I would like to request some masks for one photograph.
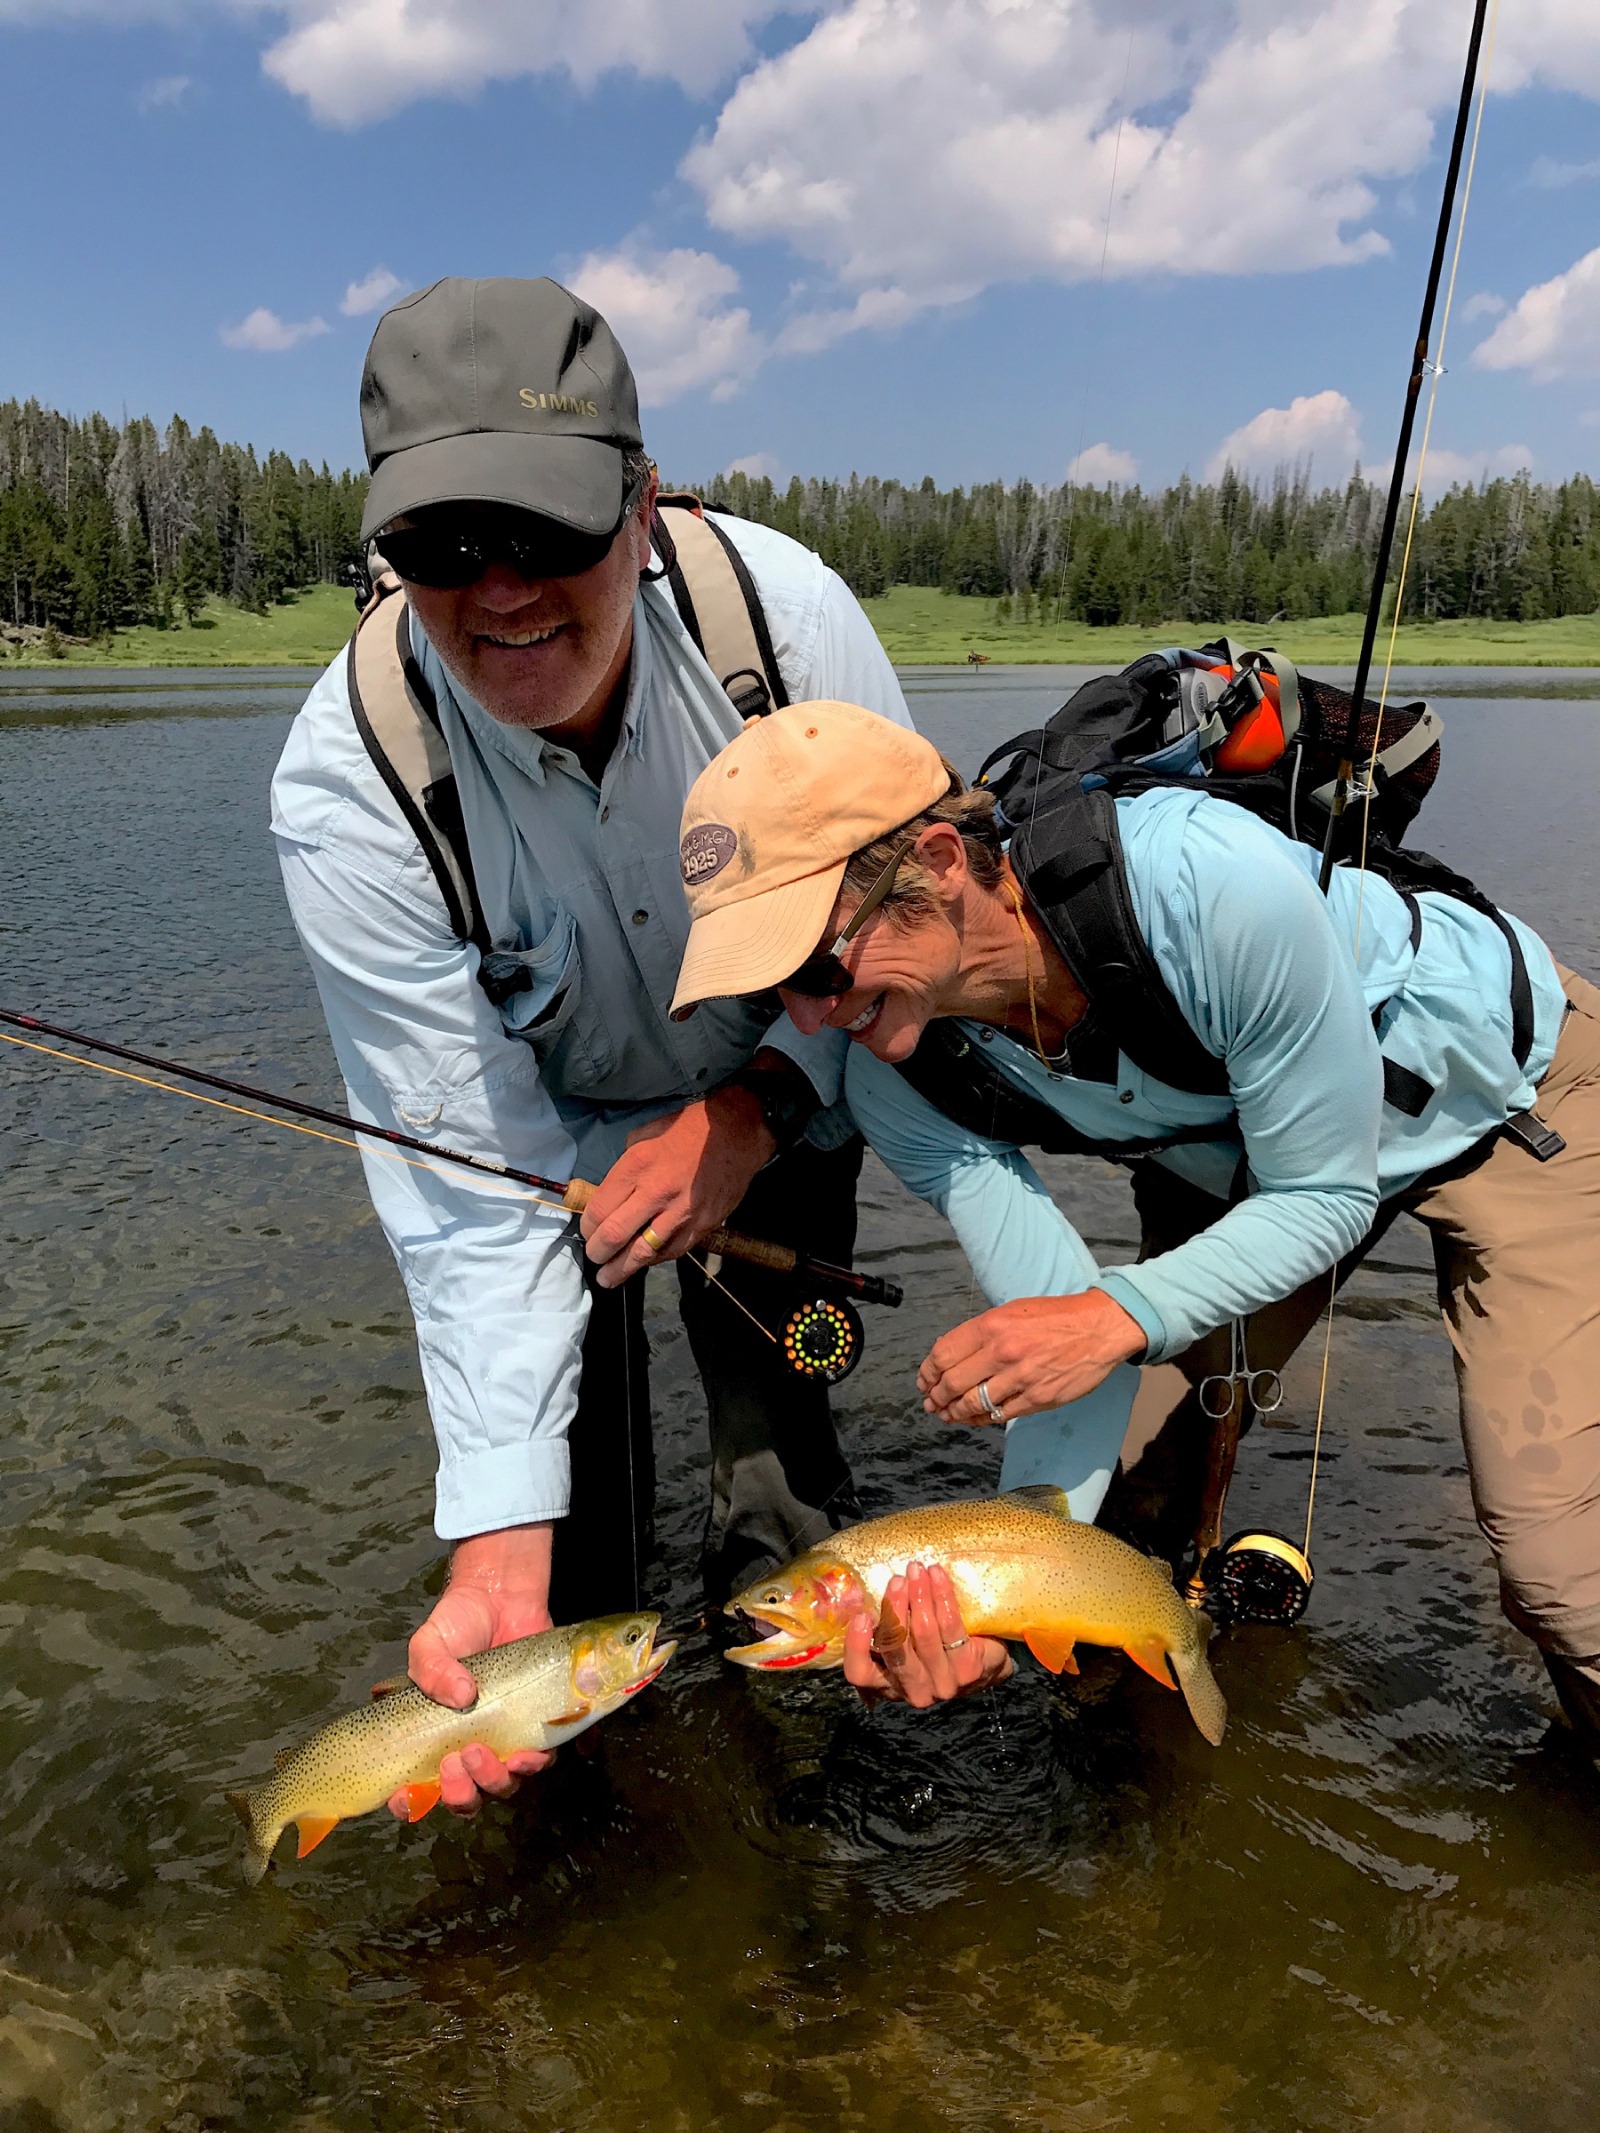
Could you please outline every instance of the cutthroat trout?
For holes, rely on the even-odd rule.
[[[344,1818],[370,1812],[404,1788],[411,1822],[421,1819],[440,1799],[439,1766],[445,1755],[480,1742],[503,1757],[519,1750],[556,1748],[586,1730],[657,1678],[673,1655],[676,1643],[655,1644],[660,1615],[640,1612],[562,1626],[501,1645],[463,1661],[478,1683],[478,1700],[465,1712],[435,1702],[401,1676],[399,1685],[380,1684],[373,1702],[330,1723],[299,1748],[282,1751],[275,1776],[253,1791],[226,1795],[248,1833],[244,1875],[253,1885],[264,1876],[283,1827],[293,1821],[298,1829],[298,1857],[303,1858]]]
[[[967,1631],[1024,1643],[1050,1672],[1078,1671],[1073,1653],[1077,1642],[1119,1647],[1165,1688],[1181,1687],[1196,1725],[1214,1746],[1223,1738],[1227,1708],[1205,1654],[1212,1624],[1178,1597],[1162,1567],[1112,1535],[1070,1517],[1064,1491],[1047,1486],[911,1509],[845,1528],[736,1595],[725,1610],[763,1628],[762,1640],[726,1652],[733,1662],[759,1670],[824,1670],[842,1665],[846,1627],[859,1611],[876,1618],[889,1580],[915,1561],[944,1567],[952,1580]]]

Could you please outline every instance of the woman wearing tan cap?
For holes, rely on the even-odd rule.
[[[1407,902],[1384,881],[1339,867],[1326,899],[1316,889],[1317,854],[1194,783],[1115,800],[1119,862],[1148,980],[1171,996],[1174,1044],[1209,1056],[1217,1093],[1171,1085],[1111,1047],[1095,1049],[1094,995],[1128,981],[1127,967],[1068,967],[1039,873],[1020,879],[988,793],[966,791],[928,742],[852,705],[799,703],[749,728],[702,771],[685,805],[683,847],[692,925],[674,1005],[775,987],[800,1028],[840,1027],[854,1039],[845,1092],[870,1145],[910,1188],[948,1215],[992,1307],[936,1341],[918,1375],[926,1409],[954,1422],[1007,1426],[1001,1486],[1059,1482],[1079,1517],[1096,1517],[1115,1470],[1141,1362],[1176,1361],[1191,1381],[1228,1367],[1229,1324],[1240,1323],[1256,1370],[1280,1368],[1327,1301],[1329,1269],[1351,1270],[1398,1211],[1415,1212],[1433,1231],[1479,1521],[1495,1550],[1506,1615],[1536,1643],[1589,1752],[1600,1754],[1600,1202],[1588,1181],[1600,1168],[1600,991],[1559,968],[1532,929],[1433,892]],[[1132,1163],[1146,1257],[1100,1269],[1020,1151],[1027,1144],[1099,1152]],[[1526,970],[1532,1037],[1518,1056],[1507,1002],[1507,927]],[[1208,1432],[1191,1393],[1162,1432],[1194,1466]],[[1535,1107],[1552,1149],[1536,1161],[1523,1130]],[[1180,1502],[1177,1522],[1148,1533],[1170,1553],[1188,1537]],[[850,1678],[883,1688],[860,1637]],[[923,1673],[914,1702],[946,1694]]]

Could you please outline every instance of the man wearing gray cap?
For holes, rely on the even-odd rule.
[[[671,560],[627,361],[601,316],[551,280],[447,280],[407,298],[379,320],[362,381],[363,428],[373,480],[362,528],[405,591],[384,601],[307,698],[273,781],[273,823],[286,887],[356,1116],[528,1171],[603,1180],[576,1240],[560,1213],[448,1165],[418,1167],[364,1149],[369,1189],[407,1285],[439,1453],[435,1528],[453,1546],[450,1585],[410,1645],[411,1675],[435,1698],[465,1708],[475,1693],[460,1656],[581,1614],[635,1603],[654,1487],[639,1270],[681,1253],[723,1220],[837,1260],[850,1256],[860,1144],[838,1099],[844,1040],[808,1038],[755,1002],[719,1001],[675,1022],[669,1008],[688,925],[678,849],[680,808],[698,773],[739,730],[753,698],[707,665],[692,607],[659,582]],[[821,1390],[786,1372],[780,1349],[682,1260],[680,1307],[707,1393],[713,1458],[706,1576],[717,1587],[854,1514],[853,1491]],[[719,516],[716,530],[765,638],[776,700],[847,699],[909,724],[894,673],[853,597],[817,557],[773,531]],[[445,1804],[466,1813],[548,1757],[499,1758],[479,1746],[441,1770]],[[746,1275],[740,1297],[769,1319],[787,1304],[771,1275]],[[412,726],[401,747],[386,725],[389,682]]]

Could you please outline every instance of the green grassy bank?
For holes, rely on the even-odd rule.
[[[896,664],[960,664],[974,651],[999,664],[1124,664],[1144,651],[1177,642],[1200,642],[1218,633],[1218,625],[1171,621],[1147,628],[1000,621],[992,599],[946,595],[929,588],[898,586],[865,608]],[[129,629],[92,645],[69,644],[62,658],[50,659],[36,643],[4,662],[12,667],[321,665],[348,637],[355,617],[350,593],[342,588],[317,585],[261,616],[214,601],[195,627]],[[1396,659],[1407,665],[1600,666],[1600,614],[1537,623],[1463,622],[1407,625],[1400,632]],[[1348,615],[1297,622],[1221,625],[1244,642],[1269,642],[1306,667],[1355,664],[1362,618]]]
[[[317,584],[258,615],[221,600],[211,600],[195,627],[180,623],[167,631],[142,625],[87,644],[68,642],[63,657],[50,658],[36,641],[29,645],[19,662],[14,648],[8,661],[0,647],[0,672],[20,664],[32,668],[97,667],[321,666],[327,662],[351,634],[356,614],[350,589]]]
[[[945,595],[928,588],[898,586],[864,606],[894,662],[904,665],[962,663],[974,650],[998,664],[1125,664],[1144,652],[1176,643],[1201,643],[1225,632],[1248,644],[1268,643],[1304,667],[1356,664],[1364,617],[1354,614],[1295,622],[1203,624],[1169,620],[1149,628],[999,621],[994,600]],[[1396,650],[1396,663],[1414,665],[1600,666],[1600,615],[1583,615],[1536,623],[1490,622],[1421,623],[1401,627]],[[1386,631],[1379,639],[1380,659],[1386,646]]]

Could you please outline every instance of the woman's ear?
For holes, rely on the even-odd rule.
[[[933,823],[920,833],[913,848],[915,858],[932,878],[930,886],[943,903],[958,903],[964,895],[970,877],[964,841],[957,827],[948,823]]]

